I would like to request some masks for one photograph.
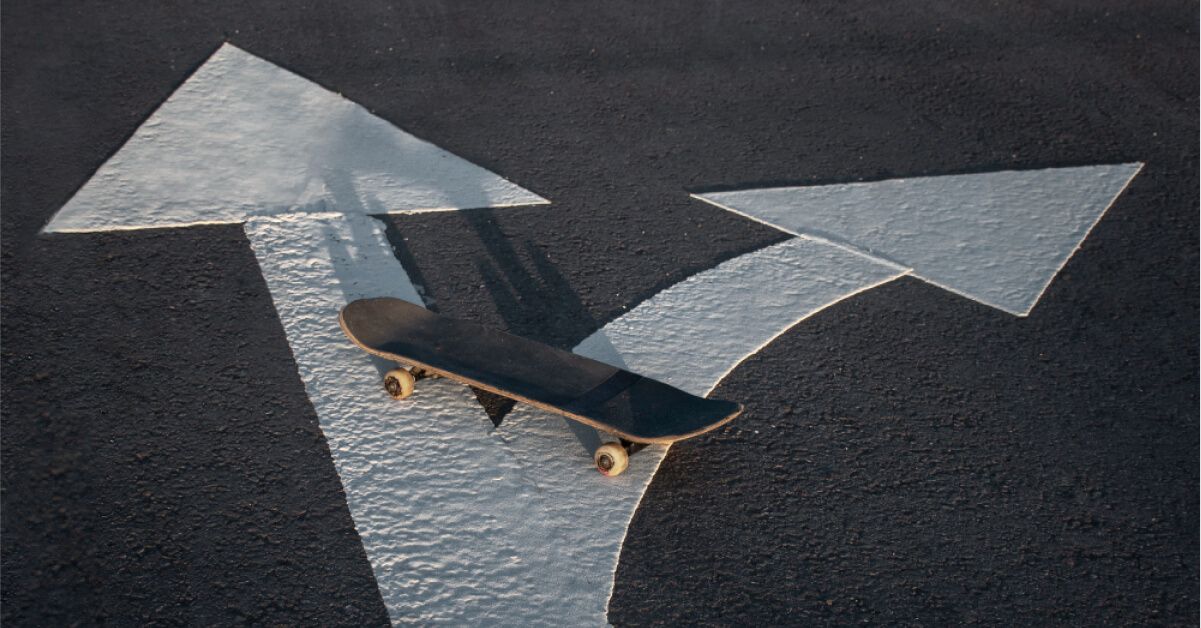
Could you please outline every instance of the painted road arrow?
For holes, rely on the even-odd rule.
[[[390,295],[420,303],[419,293],[392,252],[375,214],[545,203],[544,199],[398,129],[347,100],[227,44],[170,97],[48,224],[48,232],[84,232],[241,222],[270,291],[306,389],[327,439],[353,518],[391,619],[424,623],[603,624],[627,525],[667,448],[649,447],[622,477],[605,479],[592,469],[591,453],[601,436],[570,422],[521,405],[496,430],[467,388],[444,381],[430,381],[408,402],[398,405],[382,392],[378,378],[385,367],[346,342],[336,324],[336,311],[354,298]],[[869,245],[857,247],[804,236],[738,257],[668,288],[595,332],[575,351],[665,380],[697,394],[707,394],[739,363],[798,322],[829,305],[912,271],[876,255]]]
[[[1053,278],[1140,169],[1141,163],[927,177],[822,186],[768,188],[699,194],[694,197],[795,234],[820,239],[859,250],[883,263],[906,269],[917,278],[1018,316],[1027,316]]]
[[[389,614],[394,621],[522,624],[603,624],[623,539],[632,515],[667,448],[649,448],[623,477],[605,479],[594,471],[590,454],[601,439],[595,432],[527,407],[518,408],[497,430],[467,388],[444,381],[426,381],[420,394],[399,405],[384,395],[378,382],[385,367],[345,341],[336,323],[336,311],[355,298],[389,295],[420,303],[419,293],[393,254],[375,214],[538,203],[546,200],[394,127],[351,102],[227,44],[171,96],[46,226],[47,232],[90,232],[240,222],[256,257],[332,455],[354,520]],[[862,255],[817,242],[797,240],[745,255],[669,288],[591,336],[576,351],[642,371],[703,395],[749,354],[798,321],[833,302],[899,274]]]
[[[49,222],[46,232],[79,232],[243,222],[248,216],[335,209],[341,213],[380,214],[548,203],[545,199],[397,128],[349,100],[226,43],[164,102]]]

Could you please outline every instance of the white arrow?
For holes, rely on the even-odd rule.
[[[574,351],[663,380],[698,395],[707,395],[742,362],[801,321],[842,300],[897,278],[904,272],[839,247],[806,238],[797,238],[734,258],[665,289],[588,337]],[[541,449],[562,447],[562,432],[531,409],[520,405],[505,419],[511,428],[504,434],[517,459],[525,459]],[[587,509],[605,524],[627,528],[638,502],[612,501],[604,491],[577,496],[577,502],[551,502],[558,520],[571,520],[570,510],[586,499]],[[584,578],[582,565],[588,565],[587,554],[609,550],[615,571],[621,544],[605,549],[606,538],[567,547],[573,577]],[[655,446],[637,455],[626,475],[637,472],[638,496],[643,493],[668,448]],[[541,463],[554,473],[574,477],[561,458]],[[613,584],[611,577],[607,585],[610,595]]]
[[[593,469],[591,454],[599,437],[571,422],[520,404],[496,432],[476,401],[462,386],[441,380],[428,381],[404,404],[393,403],[381,391],[379,368],[345,340],[331,316],[350,299],[385,294],[416,297],[377,223],[367,217],[330,214],[300,214],[250,218],[245,226],[335,460],[353,516],[392,620],[421,623],[555,625],[602,625],[627,525],[667,448],[644,449],[623,476],[605,479]],[[737,364],[802,319],[839,300],[899,276],[902,272],[828,243],[799,238],[735,258],[666,289],[589,337],[575,351],[652,375],[699,394],[706,394]]]
[[[821,186],[769,188],[693,195],[697,198],[795,234],[819,238],[864,252],[882,261],[912,270],[913,275],[943,288],[1019,316],[1027,315],[1055,276],[1105,212],[1142,167],[1141,163],[943,176]]]
[[[397,128],[349,100],[226,43],[174,93],[173,93],[52,219],[45,229],[54,233],[186,226],[209,223],[241,223],[249,216],[309,210],[377,214],[548,203],[545,199]]]
[[[342,304],[359,297],[391,295],[419,302],[417,292],[390,250],[379,223],[365,214],[541,203],[543,199],[385,123],[354,104],[231,46],[225,46],[163,105],[50,222],[47,231],[100,231],[226,222],[243,223],[334,458],[349,506],[391,618],[397,621],[539,625],[603,623],[625,529],[666,448],[648,448],[622,477],[605,479],[592,469],[590,434],[565,428],[562,420],[520,405],[496,432],[470,392],[446,381],[431,381],[404,405],[392,402],[379,389],[380,366],[343,339],[335,318]],[[655,376],[699,394],[706,394],[736,365],[794,324],[828,305],[903,274],[906,270],[828,242],[800,237],[729,261],[661,292],[583,341],[576,351]]]
[[[330,448],[349,507],[390,616],[395,621],[530,625],[603,623],[626,527],[666,448],[649,448],[622,477],[605,479],[594,471],[590,454],[597,434],[565,428],[563,419],[520,406],[497,431],[467,389],[445,381],[429,381],[405,404],[396,404],[380,391],[380,365],[346,341],[335,322],[338,309],[355,298],[390,295],[420,303],[417,292],[391,251],[380,223],[366,214],[546,202],[539,197],[385,123],[354,104],[231,46],[224,46],[159,109],[50,222],[46,231],[103,231],[227,222],[242,223],[269,289],[306,388]],[[584,341],[576,350],[666,379],[696,393],[706,393],[737,363],[802,318],[841,298],[896,276],[897,270],[828,244],[801,238],[737,258],[662,292]]]

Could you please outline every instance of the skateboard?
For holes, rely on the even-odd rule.
[[[413,393],[417,379],[433,376],[444,377],[549,411],[617,436],[621,441],[604,443],[594,452],[594,464],[603,475],[616,476],[627,468],[629,455],[650,443],[669,443],[703,434],[733,420],[744,408],[736,402],[698,397],[659,381],[541,343],[469,322],[446,317],[395,297],[356,300],[341,310],[338,321],[349,340],[367,352],[401,365],[384,375],[384,387],[394,399],[404,399]]]

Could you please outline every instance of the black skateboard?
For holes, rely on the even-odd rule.
[[[396,298],[376,298],[353,301],[342,310],[338,321],[351,341],[373,355],[404,365],[385,374],[385,389],[397,400],[412,394],[418,376],[442,376],[567,417],[619,437],[622,442],[602,444],[593,455],[597,468],[604,475],[617,475],[626,469],[629,454],[641,443],[669,443],[708,432],[734,419],[743,410],[739,403],[699,397],[652,379],[535,341],[465,321],[448,318],[411,303]]]

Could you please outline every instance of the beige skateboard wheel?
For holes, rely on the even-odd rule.
[[[621,474],[628,467],[628,455],[624,447],[617,443],[607,443],[599,447],[594,454],[594,462],[599,472],[607,476],[615,476]]]
[[[415,378],[410,372],[402,368],[397,368],[386,373],[384,377],[384,385],[389,395],[398,400],[406,398],[412,394],[415,386]]]

